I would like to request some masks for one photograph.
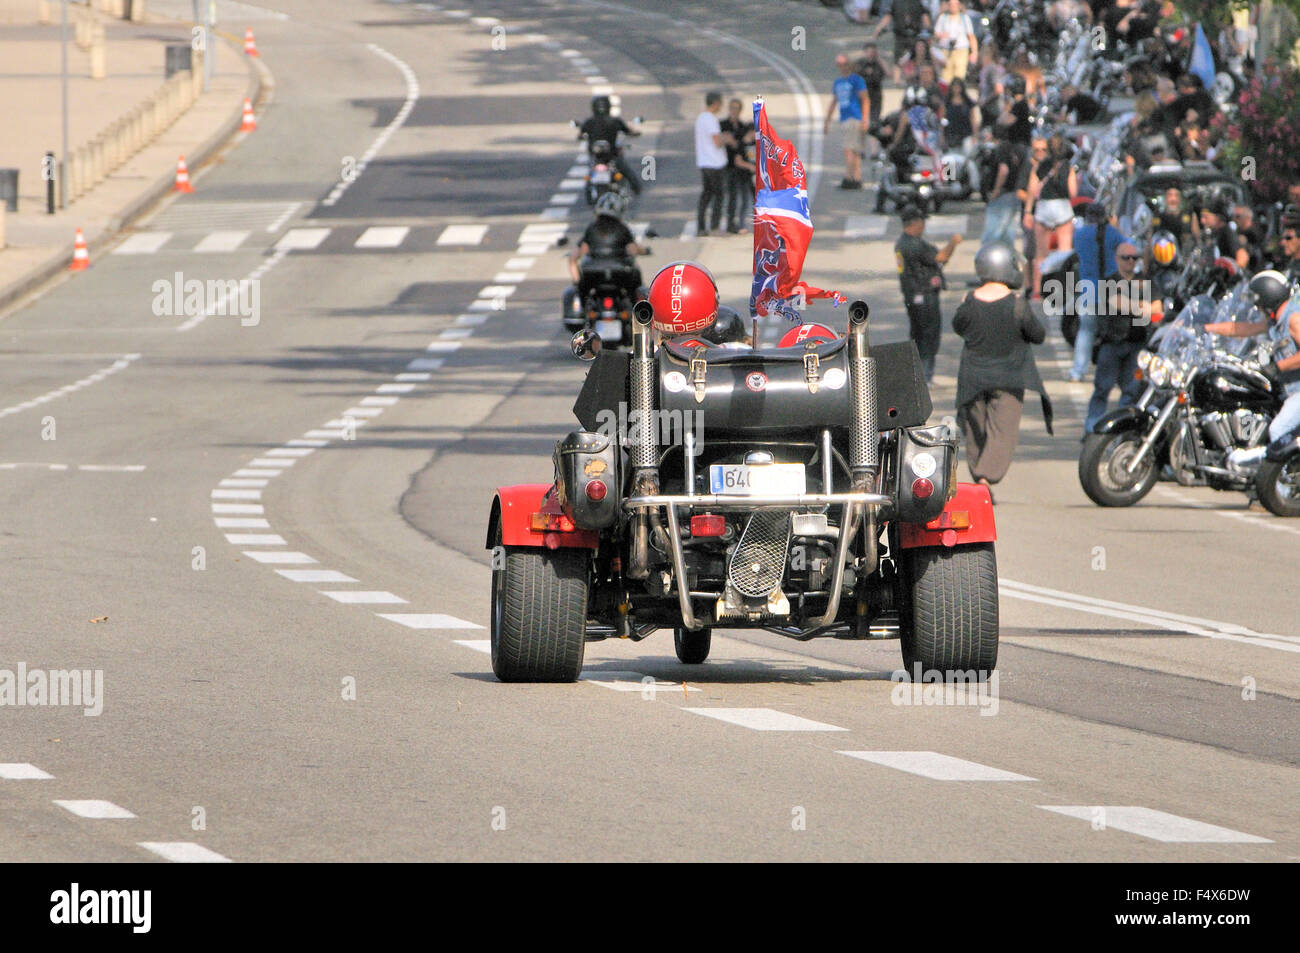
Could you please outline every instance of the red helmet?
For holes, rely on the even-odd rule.
[[[650,286],[648,299],[654,311],[653,327],[665,335],[696,333],[712,325],[717,316],[719,297],[716,284],[710,272],[697,262],[679,261],[667,265],[657,273]]]
[[[778,343],[777,347],[795,347],[809,341],[834,341],[839,337],[830,327],[816,323],[805,323],[792,328],[784,334]]]

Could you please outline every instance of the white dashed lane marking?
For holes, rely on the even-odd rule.
[[[276,569],[278,574],[292,581],[302,583],[356,583],[356,579],[336,570],[322,569]]]
[[[491,654],[491,645],[490,640],[486,639],[480,640],[453,640],[454,644],[457,644],[475,651],[487,654]]]
[[[377,613],[380,617],[414,629],[480,629],[482,626],[448,615],[428,613]]]
[[[139,842],[139,846],[169,861],[180,863],[231,863],[230,859],[201,845],[190,842]]]
[[[6,416],[30,409],[58,398],[86,386],[96,383],[113,374],[124,369],[141,357],[140,353],[124,355],[112,364],[74,382],[18,404],[0,409],[0,417]]]
[[[291,466],[297,461],[292,459],[274,458],[261,457],[249,461],[249,467],[266,468],[282,468]]]
[[[449,225],[442,232],[435,243],[440,246],[455,245],[479,245],[487,235],[488,225]]]
[[[257,545],[280,546],[287,545],[285,540],[279,534],[254,534],[235,533],[231,534],[225,534],[227,541],[234,545]]]
[[[232,478],[227,478],[220,481],[219,486],[226,488],[247,488],[264,487],[268,485],[269,479],[254,479]]]
[[[208,234],[195,246],[194,251],[201,253],[215,253],[232,252],[238,249],[251,233],[247,230],[218,230]]]
[[[348,604],[404,604],[408,601],[393,593],[385,591],[329,590],[322,590],[321,593],[338,602]]]
[[[371,226],[356,240],[354,248],[394,248],[400,246],[410,231],[409,227],[401,226]]]
[[[0,780],[51,780],[54,776],[29,763],[0,763]]]
[[[210,508],[214,514],[260,514],[264,513],[264,506],[257,504],[213,503]]]
[[[214,522],[217,528],[226,529],[269,529],[269,523],[266,519],[256,518],[215,518]]]
[[[947,781],[1035,781],[1033,778],[931,751],[839,751],[844,755],[936,780]]]
[[[767,708],[685,708],[683,710],[755,730],[764,731],[847,731],[847,729],[819,722]]]
[[[885,235],[888,219],[882,216],[869,216],[851,215],[846,218],[843,234],[844,239],[879,239]]]
[[[316,227],[312,228],[297,228],[291,229],[282,236],[276,244],[275,249],[283,251],[310,250],[317,248],[330,235],[331,229],[324,227]]]
[[[257,500],[261,498],[261,490],[257,489],[236,489],[218,488],[211,491],[211,499],[238,500]]]
[[[657,692],[679,692],[683,693],[700,692],[701,689],[678,683],[655,680],[645,681],[650,677],[634,671],[590,671],[581,673],[580,680],[592,683],[611,690],[623,692],[642,692],[648,689]]]
[[[295,458],[304,457],[314,452],[314,448],[306,447],[293,447],[288,446],[271,449],[265,453],[266,457],[290,457]]]
[[[294,551],[263,551],[249,550],[242,554],[260,563],[275,564],[312,564],[318,561],[305,553]]]
[[[1268,839],[1141,806],[1081,806],[1037,805],[1042,809],[1113,829],[1167,843],[1274,843]]]
[[[94,819],[134,819],[136,815],[122,807],[105,800],[61,800],[57,799],[52,802],[79,817]]]
[[[163,231],[151,232],[147,231],[135,234],[129,237],[113,249],[112,253],[119,255],[148,254],[156,253],[160,249],[173,237],[173,232]]]

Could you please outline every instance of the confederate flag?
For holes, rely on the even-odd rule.
[[[803,321],[798,309],[809,299],[830,297],[837,306],[844,298],[839,293],[811,287],[800,280],[803,264],[814,231],[805,184],[805,171],[792,144],[778,137],[768,122],[764,102],[760,99],[753,102],[757,150],[755,191],[753,280],[750,302],[751,315],[780,314],[795,322]]]

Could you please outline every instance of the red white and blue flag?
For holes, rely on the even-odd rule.
[[[797,323],[802,321],[800,310],[806,301],[817,298],[831,298],[836,306],[845,298],[837,292],[810,287],[801,280],[801,273],[813,232],[804,168],[793,145],[775,134],[767,118],[764,102],[760,99],[753,104],[757,148],[755,193],[753,281],[750,302],[751,315],[779,314]]]

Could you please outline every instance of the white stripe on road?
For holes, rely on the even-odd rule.
[[[384,407],[363,407],[359,406],[349,408],[344,411],[344,416],[353,418],[362,417],[371,418],[383,414]]]
[[[612,690],[624,692],[642,692],[648,690],[656,692],[700,692],[701,689],[687,686],[683,683],[668,682],[652,679],[648,682],[649,676],[633,671],[593,671],[581,673],[580,679]]]
[[[305,436],[312,438],[327,438],[327,440],[340,439],[345,438],[345,431],[341,429],[314,429],[306,432]],[[341,427],[346,426],[341,422],[336,426]]]
[[[755,730],[762,731],[847,731],[847,729],[819,722],[767,708],[685,708],[683,710]]]
[[[844,755],[936,780],[949,781],[1033,781],[1037,779],[931,751],[839,751]]]
[[[53,779],[53,776],[29,763],[0,763],[0,780],[40,780]]]
[[[211,499],[242,500],[257,500],[261,498],[261,489],[214,489],[210,491]]]
[[[276,573],[292,581],[302,583],[356,583],[356,579],[338,571],[325,569],[277,569]]]
[[[440,246],[455,245],[478,245],[483,241],[488,229],[488,225],[449,225],[442,232],[435,243]]]
[[[233,477],[274,477],[280,475],[282,471],[275,469],[262,469],[242,468],[233,472]]]
[[[196,246],[193,251],[203,253],[212,253],[231,252],[237,250],[250,233],[246,230],[218,230],[208,233]]]
[[[261,551],[252,550],[243,552],[244,555],[260,563],[271,564],[308,564],[317,563],[315,559],[304,553],[296,551]]]
[[[503,266],[504,269],[525,272],[532,267],[537,258],[530,256],[524,257],[513,257],[507,260]]]
[[[390,592],[384,591],[327,590],[320,590],[321,594],[325,595],[341,603],[352,604],[379,604],[383,603],[394,604],[407,602],[408,601]]]
[[[500,271],[491,279],[495,283],[518,284],[526,280],[527,276],[526,272],[518,271]]]
[[[213,520],[217,527],[223,529],[267,529],[270,525],[266,519],[252,518],[217,518]]]
[[[386,396],[382,397],[378,396],[368,396],[361,401],[362,406],[375,407],[389,407],[399,402],[400,398]]]
[[[441,353],[457,351],[462,345],[462,342],[451,340],[449,341],[435,340],[426,346],[425,350],[429,352]]]
[[[444,360],[439,358],[417,358],[408,363],[407,368],[412,371],[432,371],[440,368],[444,365]],[[375,408],[363,408],[373,413]]]
[[[247,479],[227,478],[220,481],[219,486],[224,487],[236,488],[249,487],[265,487],[269,483],[269,479]]]
[[[472,336],[473,332],[472,327],[454,327],[443,330],[440,334],[440,339],[445,340],[462,340]],[[485,320],[489,317],[487,314],[477,315]]]
[[[518,246],[517,250],[520,254],[532,256],[537,256],[547,253],[552,247],[552,243],[548,242],[521,242]]]
[[[412,392],[416,389],[416,384],[412,383],[387,383],[376,388],[376,393],[381,394],[404,394]]]
[[[227,541],[235,545],[257,545],[280,546],[286,545],[286,541],[278,534],[227,533],[226,537]]]
[[[491,315],[480,313],[466,313],[457,316],[454,322],[455,325],[469,327],[479,326],[485,323]],[[446,331],[442,332],[445,336]]]
[[[314,448],[310,447],[296,447],[286,446],[266,451],[266,457],[304,457],[314,452]]]
[[[845,239],[863,238],[876,239],[882,238],[885,234],[888,223],[887,219],[881,216],[867,216],[851,215],[846,218],[843,235]]]
[[[414,629],[480,629],[482,626],[448,615],[425,613],[398,613],[394,614],[378,613],[380,617]]]
[[[1025,584],[1002,578],[999,582],[999,594],[1013,598],[1142,623],[1167,630],[1215,639],[1234,641],[1300,654],[1300,637],[1261,633],[1233,623],[1227,623],[1187,616]]]
[[[354,247],[359,248],[393,248],[401,245],[410,230],[407,226],[373,226],[366,229],[356,241]]]
[[[260,514],[264,513],[264,508],[262,505],[252,504],[212,503],[210,508],[214,514]]]
[[[290,459],[274,459],[263,457],[259,457],[248,462],[250,466],[262,468],[281,468],[293,465],[297,461]]]
[[[1148,808],[1135,806],[1081,806],[1037,805],[1042,809],[1093,823],[1098,830],[1113,829],[1167,843],[1274,843],[1268,839]]]
[[[422,372],[416,373],[404,372],[396,375],[395,380],[400,382],[405,381],[429,381],[433,375]]]
[[[969,215],[931,215],[926,220],[926,229],[929,234],[936,235],[969,234]]]
[[[139,846],[170,861],[178,863],[231,863],[230,859],[201,845],[190,842],[139,842]]]
[[[328,440],[314,439],[293,439],[286,441],[284,446],[289,447],[304,447],[319,448],[327,446],[329,442]]]
[[[145,465],[112,465],[90,464],[84,464],[76,466],[79,471],[94,472],[141,472],[146,469]]]
[[[279,251],[310,250],[317,248],[328,236],[332,229],[325,227],[317,227],[315,228],[297,228],[291,229],[282,236],[274,247]]]
[[[454,644],[457,644],[475,651],[487,654],[491,654],[491,645],[490,640],[486,639],[480,640],[453,640]]]
[[[138,353],[124,355],[112,364],[70,384],[14,405],[0,409],[0,417],[18,413],[58,398],[74,390],[96,383],[128,366],[142,356]]]
[[[156,253],[172,237],[173,233],[165,231],[157,232],[143,232],[132,235],[115,248],[112,253],[121,255],[142,254],[149,254]]]
[[[79,817],[95,819],[129,819],[137,817],[133,813],[106,800],[63,800],[57,799],[52,802]]]

